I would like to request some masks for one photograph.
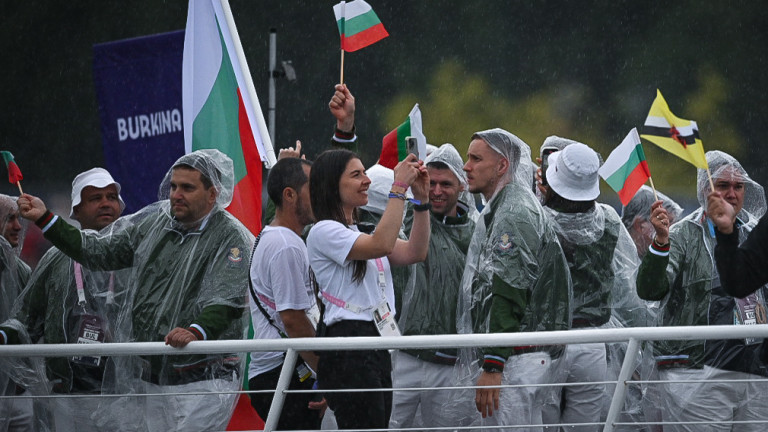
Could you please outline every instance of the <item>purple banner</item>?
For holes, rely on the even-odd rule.
[[[184,30],[173,32],[94,45],[94,80],[99,107],[104,153],[105,167],[122,186],[121,194],[126,204],[125,214],[129,214],[157,200],[158,186],[172,163],[184,153],[184,140],[182,126],[182,60],[184,40]]]

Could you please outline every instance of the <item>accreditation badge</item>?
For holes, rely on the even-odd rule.
[[[88,314],[84,314],[80,316],[80,324],[76,343],[81,344],[92,344],[103,343],[105,339],[105,333],[102,318],[96,315]],[[71,358],[73,362],[81,365],[93,367],[99,367],[101,360],[101,356],[76,356]]]
[[[383,301],[371,312],[378,331],[381,336],[401,336],[399,329],[387,301]]]
[[[734,298],[736,304],[735,311],[735,324],[748,325],[766,324],[767,322],[765,301],[762,294],[762,290],[758,290],[743,299]],[[764,340],[761,338],[745,338],[745,345],[751,345],[760,343]]]

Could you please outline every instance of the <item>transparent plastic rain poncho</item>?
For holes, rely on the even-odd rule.
[[[667,210],[670,220],[670,225],[678,221],[682,215],[683,209],[674,201],[663,193],[657,191],[655,196],[652,188],[644,184],[637,192],[627,205],[622,208],[622,222],[629,232],[636,246],[638,257],[641,258],[646,254],[651,243],[655,235],[655,231],[649,220],[651,210],[651,205],[656,201],[656,196],[663,202],[663,207]]]
[[[130,216],[122,218],[100,234],[82,233],[77,245],[62,244],[87,268],[101,270],[129,269],[127,296],[117,319],[115,341],[161,341],[175,327],[186,328],[195,322],[208,307],[218,308],[212,317],[210,309],[206,319],[208,339],[243,339],[247,328],[246,297],[248,282],[248,259],[254,238],[242,224],[223,209],[232,199],[234,175],[231,159],[216,150],[202,150],[182,156],[173,166],[189,165],[210,179],[217,191],[216,203],[210,213],[190,229],[172,218],[169,200],[157,202]],[[237,354],[113,357],[105,372],[103,390],[120,393],[161,393],[172,391],[224,392],[238,390],[243,374],[244,358]],[[227,424],[236,395],[221,394],[208,396],[183,396],[104,399],[98,418],[106,428],[126,429],[165,428],[163,420],[179,430],[205,430],[222,428]],[[159,193],[161,199],[170,195],[171,167],[162,183]],[[55,234],[54,244],[64,243],[65,234]]]
[[[597,203],[591,210],[581,213],[562,213],[548,207],[544,208],[552,219],[562,248],[570,267],[573,285],[573,300],[571,304],[575,327],[600,327],[609,323],[610,318],[613,314],[623,326],[646,326],[645,305],[637,296],[635,289],[635,277],[639,261],[636,256],[634,244],[615,210],[608,205]]]
[[[698,209],[671,227],[669,260],[666,269],[656,263],[665,262],[648,253],[644,258],[637,279],[638,291],[642,296],[660,298],[661,306],[657,321],[660,326],[760,324],[765,314],[748,312],[752,308],[764,310],[768,288],[764,286],[743,300],[728,296],[720,285],[713,257],[715,241],[713,224],[706,218],[703,207]],[[766,366],[759,358],[762,338],[749,339],[659,341],[653,342],[658,370],[672,372],[671,366],[683,367],[687,370],[698,370],[705,365],[721,370],[747,373],[757,376],[765,376]],[[739,229],[739,238],[743,242],[766,209],[763,187],[753,181],[735,158],[719,151],[705,153],[714,181],[744,182],[744,205],[737,218],[743,223]],[[685,401],[679,410],[685,410],[688,402],[693,407],[698,405],[698,396],[710,391],[711,385],[692,384],[677,392],[674,399]],[[706,171],[699,170],[697,187],[700,204],[705,205],[710,188]],[[670,397],[661,398],[662,403]],[[745,401],[751,397],[745,394]]]
[[[130,274],[130,268],[112,272],[89,270],[85,268],[75,269],[75,261],[56,248],[51,248],[43,256],[29,282],[15,304],[12,320],[4,324],[20,343],[36,343],[44,341],[49,344],[81,343],[81,328],[95,325],[103,331],[103,342],[116,342],[115,329],[117,318],[125,303],[127,280]],[[39,389],[50,387],[54,394],[95,394],[101,393],[105,368],[110,364],[106,356],[77,356],[73,357],[47,357],[39,360],[45,364],[45,374],[29,374],[30,370],[20,377],[25,387]],[[80,399],[76,405],[62,398],[44,399],[53,413],[66,412],[71,418],[88,418],[96,414],[93,408],[98,406],[99,398]],[[80,302],[76,279],[78,270],[82,281],[84,302]],[[12,366],[17,374],[23,370],[23,361],[17,360]]]
[[[591,210],[580,213],[562,213],[548,207],[544,208],[552,219],[561,245],[569,265],[573,286],[572,312],[574,328],[612,328],[649,326],[649,305],[637,296],[635,281],[639,261],[633,241],[614,209],[598,202]],[[586,375],[601,381],[616,379],[620,371],[626,351],[627,343],[605,344],[607,369],[605,376],[597,378],[593,369],[597,366],[592,364],[580,364],[579,361],[592,361],[590,357],[584,355],[571,357],[571,350],[566,351],[566,361],[562,362],[556,382],[582,381]],[[640,411],[640,388],[632,387],[625,402],[624,413]],[[606,411],[616,386],[607,384],[603,391]],[[560,389],[554,388],[548,399],[555,406],[560,408]],[[641,368],[643,357],[638,356],[635,368]],[[568,392],[578,393],[581,389],[577,387]]]
[[[460,195],[459,204],[461,216],[439,218],[431,213],[429,249],[426,260],[411,266],[411,273],[406,289],[402,295],[403,300],[398,308],[399,318],[398,324],[403,335],[456,334],[456,308],[466,259],[466,255],[475,225],[468,212],[475,209],[473,204],[470,208],[460,200],[467,197],[472,198],[471,194]],[[462,169],[463,163],[458,151],[450,144],[444,144],[425,159],[425,165],[434,162],[444,162],[466,190],[466,178]],[[435,350],[407,350],[410,355],[429,361],[434,359],[436,350],[449,356],[456,356],[456,349],[442,348]],[[413,218],[413,212],[409,211],[404,222],[406,233],[410,234]]]
[[[510,169],[480,215],[468,251],[457,313],[457,329],[459,333],[487,333],[491,332],[565,330],[570,327],[570,311],[571,283],[567,265],[551,222],[530,189],[533,163],[530,159],[530,148],[521,140],[500,128],[476,134],[510,162]],[[500,411],[494,410],[494,416],[483,420],[474,405],[475,389],[459,390],[444,408],[446,414],[462,425],[516,424],[518,413],[531,411],[530,400],[518,398],[518,389],[501,389]],[[508,357],[513,351],[512,347],[478,349],[459,349],[459,361],[454,369],[456,385],[475,386],[484,354],[496,355],[503,358],[518,359],[518,356]],[[525,381],[535,381],[543,376],[529,377],[525,371],[511,365],[504,370],[503,384]],[[511,298],[522,295],[527,301],[524,310],[514,312],[520,324],[511,323],[505,310],[513,311]],[[541,347],[545,351],[559,352],[561,347]]]
[[[3,235],[9,227],[10,220],[14,215],[18,216],[18,208],[15,198],[5,195],[0,195],[0,326],[5,327],[13,315],[12,305],[22,291],[30,276],[30,268],[19,257],[24,237],[24,227],[19,234],[18,245],[14,247]],[[11,396],[16,394],[16,385],[29,381],[42,382],[42,362],[38,359],[0,357],[0,396]],[[7,415],[10,411],[11,399],[0,399],[0,430],[6,430],[9,419]],[[37,394],[45,394],[45,387],[37,387],[29,390]]]

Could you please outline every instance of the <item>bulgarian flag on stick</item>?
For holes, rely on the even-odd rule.
[[[643,184],[650,178],[653,187],[650,171],[647,163],[637,129],[633,128],[618,147],[614,149],[598,172],[601,177],[618,193],[620,200],[625,207]]]
[[[270,168],[276,161],[275,155],[230,9],[226,0],[190,0],[189,5],[184,47],[182,83],[185,148],[186,153],[205,148],[218,149],[233,160],[236,180],[233,200],[227,210],[237,218],[255,235],[261,228],[261,217],[262,161]]]
[[[0,151],[2,155],[4,161],[8,172],[9,180],[10,184],[16,184],[19,189],[21,195],[23,191],[19,182],[24,178],[18,166],[15,162],[14,157],[11,152],[7,151]]]
[[[422,131],[422,125],[421,112],[417,103],[413,108],[405,122],[389,133],[383,138],[381,154],[379,160],[379,164],[393,170],[399,161],[405,158],[408,154],[407,137],[415,138],[417,142],[419,159],[422,160],[426,157],[426,138]]]
[[[342,1],[333,7],[334,12],[341,39],[341,77],[340,84],[344,82],[343,78],[344,62],[344,51],[352,52],[370,45],[388,36],[388,33],[370,5],[362,0],[354,0],[350,2]]]

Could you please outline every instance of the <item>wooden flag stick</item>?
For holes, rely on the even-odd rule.
[[[344,50],[342,47],[341,52],[341,56],[340,75],[340,84],[344,84]]]
[[[715,190],[715,189],[713,181],[709,167],[707,167],[707,171],[708,179],[710,184],[711,190],[710,192],[714,192]]]
[[[656,201],[660,200],[659,199],[657,195],[657,193],[653,182],[652,177],[649,176],[649,179],[651,187],[652,188],[655,200]]]
[[[23,195],[24,194],[19,180],[18,182],[17,180],[16,184],[20,192],[20,195]]]

